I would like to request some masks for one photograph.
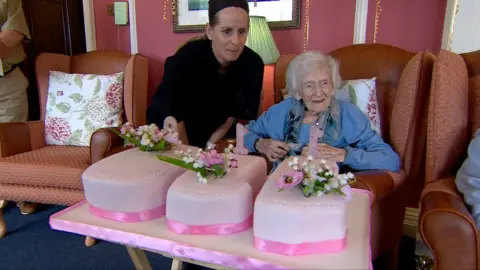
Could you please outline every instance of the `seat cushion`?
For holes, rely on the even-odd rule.
[[[32,186],[44,187],[63,188],[79,190],[83,190],[81,178],[82,173],[89,165],[89,147],[63,146],[46,146],[46,147],[0,159],[0,184],[10,184]]]

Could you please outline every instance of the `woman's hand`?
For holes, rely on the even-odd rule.
[[[284,157],[287,155],[290,148],[288,144],[282,141],[267,139],[260,139],[257,143],[256,147],[257,151],[267,156],[267,157],[271,162],[275,162]]]
[[[323,159],[330,160],[334,160],[337,162],[344,162],[346,154],[347,153],[345,149],[337,148],[323,143],[319,143],[317,147],[317,149],[318,157]],[[302,150],[302,155],[304,156],[308,156],[310,151],[309,147],[305,146]]]

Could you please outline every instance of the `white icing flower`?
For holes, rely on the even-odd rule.
[[[151,140],[145,137],[143,138],[142,139],[140,143],[142,144],[140,145],[147,146],[151,144]]]
[[[308,165],[308,163],[307,162],[303,162],[302,165],[303,167],[307,167]]]
[[[335,189],[339,187],[339,185],[338,181],[334,178],[333,178],[331,179],[330,179],[329,183],[331,187]]]
[[[207,182],[208,182],[206,178],[202,177],[198,179],[200,180],[199,181],[203,184],[207,184]]]
[[[310,155],[306,158],[311,161],[313,160],[313,156]]]
[[[298,157],[294,157],[293,160],[296,164],[298,164],[299,158]]]
[[[316,196],[320,196],[324,195],[324,192],[320,191],[317,191],[316,194]]]
[[[350,171],[349,173],[348,171],[347,176],[349,179],[354,179],[355,178],[354,173],[353,175]]]
[[[344,186],[347,185],[348,182],[344,179],[342,179],[338,182],[340,182],[340,185]]]
[[[323,177],[319,176],[316,176],[315,179],[321,182],[327,181],[327,179]]]
[[[229,144],[228,149],[232,150],[234,148],[233,144]]]
[[[331,188],[332,187],[328,184],[324,185],[324,187],[325,191],[329,191]]]
[[[299,167],[296,165],[294,165],[293,168],[296,172],[297,171],[299,170]]]
[[[320,160],[321,164],[326,164],[326,160],[324,159],[322,159]]]

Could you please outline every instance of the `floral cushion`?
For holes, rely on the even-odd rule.
[[[339,100],[347,101],[355,105],[362,111],[366,114],[370,121],[372,129],[375,130],[381,137],[381,122],[380,115],[378,111],[378,105],[376,89],[376,77],[371,79],[365,79],[349,80],[343,81],[340,87],[336,92],[335,97]]]
[[[123,100],[123,72],[109,75],[79,74],[72,74],[55,71],[51,71],[49,79],[48,100],[46,107],[45,128],[45,133],[46,143],[52,145],[90,146],[90,138],[94,131],[100,128],[120,126],[122,124]]]

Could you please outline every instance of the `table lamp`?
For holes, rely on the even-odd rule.
[[[265,17],[259,16],[250,16],[250,24],[249,33],[247,37],[246,46],[256,52],[262,59],[265,65],[264,78],[263,83],[261,109],[260,107],[259,114],[260,114],[274,104],[274,85],[273,81],[274,75],[274,66],[280,56],[280,54],[274,40],[267,21]]]

